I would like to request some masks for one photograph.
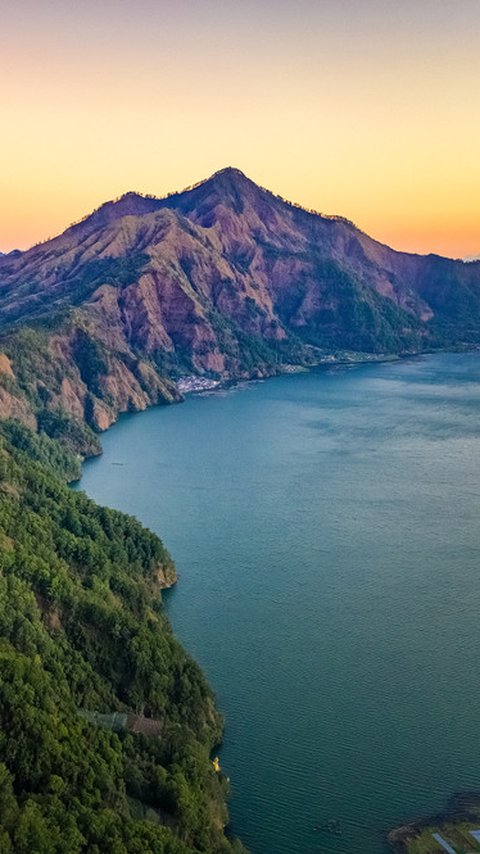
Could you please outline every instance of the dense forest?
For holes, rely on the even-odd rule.
[[[224,854],[245,851],[239,842],[226,839],[226,780],[212,768],[211,751],[221,738],[222,724],[201,671],[175,640],[161,606],[161,588],[175,581],[175,567],[159,539],[129,516],[98,506],[83,494],[69,489],[66,482],[79,476],[79,458],[64,444],[13,421],[0,422],[0,654],[2,659],[0,690],[0,852],[24,854],[100,854],[189,854],[201,852]]]

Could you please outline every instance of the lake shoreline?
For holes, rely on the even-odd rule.
[[[183,403],[188,397],[200,395],[208,396],[227,389],[234,388],[241,385],[263,381],[289,375],[295,375],[301,373],[312,373],[318,370],[346,367],[395,363],[432,355],[447,354],[475,353],[480,351],[480,346],[474,345],[467,345],[448,349],[431,349],[395,354],[379,354],[357,353],[353,351],[343,351],[343,355],[334,355],[328,356],[311,365],[287,364],[280,366],[276,372],[262,375],[252,373],[250,376],[225,378],[217,380],[195,375],[181,377],[174,381],[179,387],[181,398],[174,400],[149,404],[144,409],[124,410],[118,412],[115,419],[104,429],[99,430],[97,435],[101,436],[117,424],[121,416],[136,414],[155,408],[174,405]],[[82,466],[85,461],[101,456],[104,450],[100,446],[100,451],[81,456]],[[81,478],[81,474],[79,479],[70,483],[77,483]]]
[[[431,828],[433,832],[437,828],[441,830],[448,825],[456,825],[462,822],[473,823],[478,825],[480,813],[480,791],[473,790],[454,793],[450,799],[445,810],[429,816],[415,819],[394,829],[387,834],[387,841],[394,854],[409,854],[411,842],[418,838],[424,831]]]
[[[316,389],[315,393],[323,398],[322,391],[322,384],[328,380],[328,384],[341,382],[349,384],[356,383],[354,376],[358,375],[358,379],[361,385],[368,381],[366,377],[370,376],[370,371],[363,371],[355,372],[346,369],[354,366],[364,364],[372,364],[372,368],[374,372],[374,376],[382,375],[380,379],[382,387],[385,384],[383,375],[389,373],[390,369],[383,370],[380,365],[376,370],[374,365],[383,362],[392,362],[392,369],[394,373],[405,370],[412,371],[415,377],[418,371],[424,372],[428,375],[429,371],[428,364],[430,358],[440,354],[428,352],[423,352],[412,354],[406,354],[402,357],[397,357],[393,359],[379,359],[377,358],[373,360],[352,362],[331,362],[313,366],[305,374],[318,375],[319,379],[318,383],[313,375],[311,385]],[[248,386],[257,384],[261,378],[263,384],[264,378],[253,377],[248,380],[240,379],[233,381],[231,380],[214,389],[208,389],[203,392],[203,396],[207,395],[220,398],[229,398],[224,402],[219,400],[217,405],[221,408],[226,406],[229,412],[232,406],[245,406],[250,395],[229,394],[224,391],[230,388],[233,389],[244,386],[246,390]],[[392,849],[399,854],[405,854],[409,851],[409,847],[405,847],[404,840],[410,833],[410,836],[420,828],[428,828],[432,819],[420,818],[405,824],[388,834],[388,843],[391,847],[395,843],[396,847]],[[283,385],[280,381],[279,390],[273,388],[273,394],[269,395],[266,388],[276,384],[265,384],[263,385],[264,391],[260,388],[253,396],[254,401],[260,397],[263,401],[266,392],[268,398],[272,397],[276,400],[283,399],[285,392],[287,399],[290,393],[289,390],[291,388],[294,395],[295,383],[291,386],[290,382]],[[186,402],[190,399],[191,405],[195,407],[195,412],[198,412],[201,418],[204,418],[203,412],[210,411],[210,407],[205,407],[199,399],[196,403],[192,398],[202,396],[202,389],[196,390],[189,393]],[[443,812],[435,816],[436,820],[444,822],[448,817],[458,819],[461,813],[455,813],[453,808],[450,803],[448,808]],[[388,818],[386,823],[380,821],[377,825],[379,837],[383,838],[383,844],[387,843],[387,830],[389,823]],[[237,778],[238,770],[234,762],[232,763],[230,752],[225,766],[232,769],[234,778]],[[398,815],[399,818],[406,815],[416,815],[412,810],[395,810],[390,816]],[[476,779],[472,780],[472,776],[467,774],[464,779],[467,786],[476,787]],[[174,415],[174,413],[170,413],[166,420],[167,424],[173,420],[173,424],[179,422],[178,415]],[[238,817],[234,815],[234,827],[237,832],[241,832],[242,824],[238,821]],[[127,508],[126,512],[132,512],[138,516],[138,518],[145,519],[140,512],[138,506],[130,510]],[[177,432],[174,430],[167,434],[171,436],[172,442],[174,441],[176,447],[178,437]],[[301,390],[305,387],[305,383],[309,378],[299,378]],[[106,498],[99,498],[95,498],[102,503],[108,505],[112,503]],[[191,638],[189,644],[184,637],[183,642],[187,649],[192,649]],[[190,422],[192,421],[191,417],[182,412],[181,414],[182,422],[185,418]],[[116,462],[110,464],[114,466],[123,465],[128,465],[128,461],[120,463]],[[230,725],[228,725],[226,735],[226,745],[229,741],[229,733]],[[461,788],[463,781],[462,775],[456,779],[457,785],[459,782]],[[148,516],[144,524],[150,525],[154,529],[151,518],[149,521]],[[206,489],[202,476],[199,480],[199,484],[201,484],[201,488]],[[194,463],[197,455],[195,452],[188,464]],[[157,422],[147,418],[145,423],[149,425]],[[114,460],[123,459],[123,456],[119,456],[116,450]],[[135,475],[139,480],[139,469],[135,465]],[[451,792],[456,790],[455,781],[452,780]],[[415,811],[415,805],[417,801],[415,797],[412,797],[412,802]],[[238,735],[233,728],[233,739],[238,738]],[[340,813],[334,809],[329,814],[335,815]],[[144,439],[143,449],[150,447],[145,443],[147,439]],[[230,448],[230,443],[231,437],[228,433],[228,448]],[[441,805],[444,795],[436,801]],[[358,422],[355,418],[355,430],[358,430]],[[231,710],[228,710],[227,720],[232,714]],[[177,557],[177,550],[172,549],[172,553]],[[237,761],[238,766],[237,754],[233,750],[233,755]],[[188,511],[188,506],[183,505],[184,512]],[[235,458],[235,453],[232,458],[230,450],[228,459]],[[197,440],[196,427],[194,433],[195,437],[194,442]],[[203,499],[203,494],[201,491],[198,497]],[[401,830],[403,833],[403,840],[399,834]],[[441,354],[451,352],[442,350]],[[282,375],[276,374],[275,376],[279,379]],[[198,659],[198,650],[194,654]],[[408,365],[409,361],[412,364],[410,369]],[[195,416],[192,424],[196,424]],[[111,472],[118,471],[114,467]],[[428,367],[422,368],[423,363]],[[323,413],[324,402],[321,406]],[[184,557],[183,564],[187,563]],[[332,843],[337,844],[334,838]],[[222,690],[225,694],[225,689],[223,686]],[[176,478],[172,482],[177,483]],[[221,707],[225,709],[223,702]],[[236,719],[233,725],[237,725]],[[159,407],[148,407],[152,409]],[[201,534],[203,528],[199,529]],[[249,790],[247,786],[245,793]],[[128,425],[125,426],[128,432]],[[399,367],[395,367],[396,362]],[[169,467],[173,470],[173,465]],[[182,506],[177,503],[177,507]],[[205,667],[204,662],[201,667]],[[391,835],[396,833],[396,837]],[[467,371],[471,370],[468,366]],[[291,373],[288,370],[286,374]],[[114,442],[115,447],[118,444]],[[166,447],[173,447],[173,443],[172,445]],[[120,475],[120,469],[117,474]],[[177,634],[177,628],[174,633]],[[209,420],[214,421],[211,417]],[[218,690],[216,683],[215,688]],[[329,373],[332,377],[328,377]],[[245,402],[241,401],[245,398]],[[342,424],[344,420],[342,416]],[[188,479],[190,481],[190,473]],[[417,367],[414,366],[417,362]],[[395,392],[393,397],[396,397]],[[396,415],[393,414],[396,420]],[[220,441],[220,446],[223,444]],[[185,478],[185,483],[188,481]],[[213,430],[213,423],[211,426]],[[303,397],[303,391],[301,396]],[[250,447],[254,447],[252,444]],[[196,488],[200,489],[200,486]],[[131,414],[136,414],[132,412]],[[191,534],[190,536],[195,536]]]

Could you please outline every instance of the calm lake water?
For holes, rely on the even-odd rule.
[[[232,781],[231,826],[255,854],[385,854],[384,832],[410,817],[442,809],[453,791],[480,787],[480,354],[443,354],[395,363],[332,369],[279,378],[208,396],[191,397],[185,404],[125,417],[103,437],[104,456],[86,463],[80,487],[98,501],[134,514],[163,538],[181,572],[179,585],[163,597],[177,635],[205,670],[228,724],[220,762]],[[332,818],[341,822],[341,836],[313,829]]]

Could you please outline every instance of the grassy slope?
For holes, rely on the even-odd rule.
[[[464,822],[454,823],[456,824],[435,825],[423,829],[420,835],[409,843],[408,848],[408,854],[445,854],[445,850],[433,837],[433,833],[438,833],[445,841],[451,845],[458,854],[473,854],[480,851],[480,845],[470,836],[469,831],[478,829],[479,824],[471,824]]]
[[[393,851],[399,854],[444,854],[444,849],[437,840],[433,839],[433,833],[438,834],[459,854],[474,854],[480,850],[480,844],[470,835],[469,830],[480,830],[480,796],[478,792],[462,792],[453,796],[444,813],[439,815],[418,820],[394,830],[389,834],[388,839]]]

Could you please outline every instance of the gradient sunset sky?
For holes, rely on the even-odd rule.
[[[161,195],[199,180],[227,165],[237,166],[257,182],[290,199],[323,212],[345,215],[370,234],[398,249],[461,256],[480,253],[480,0],[184,0],[2,0],[0,26],[1,113],[0,250],[23,248],[55,234],[104,201],[130,190]]]

